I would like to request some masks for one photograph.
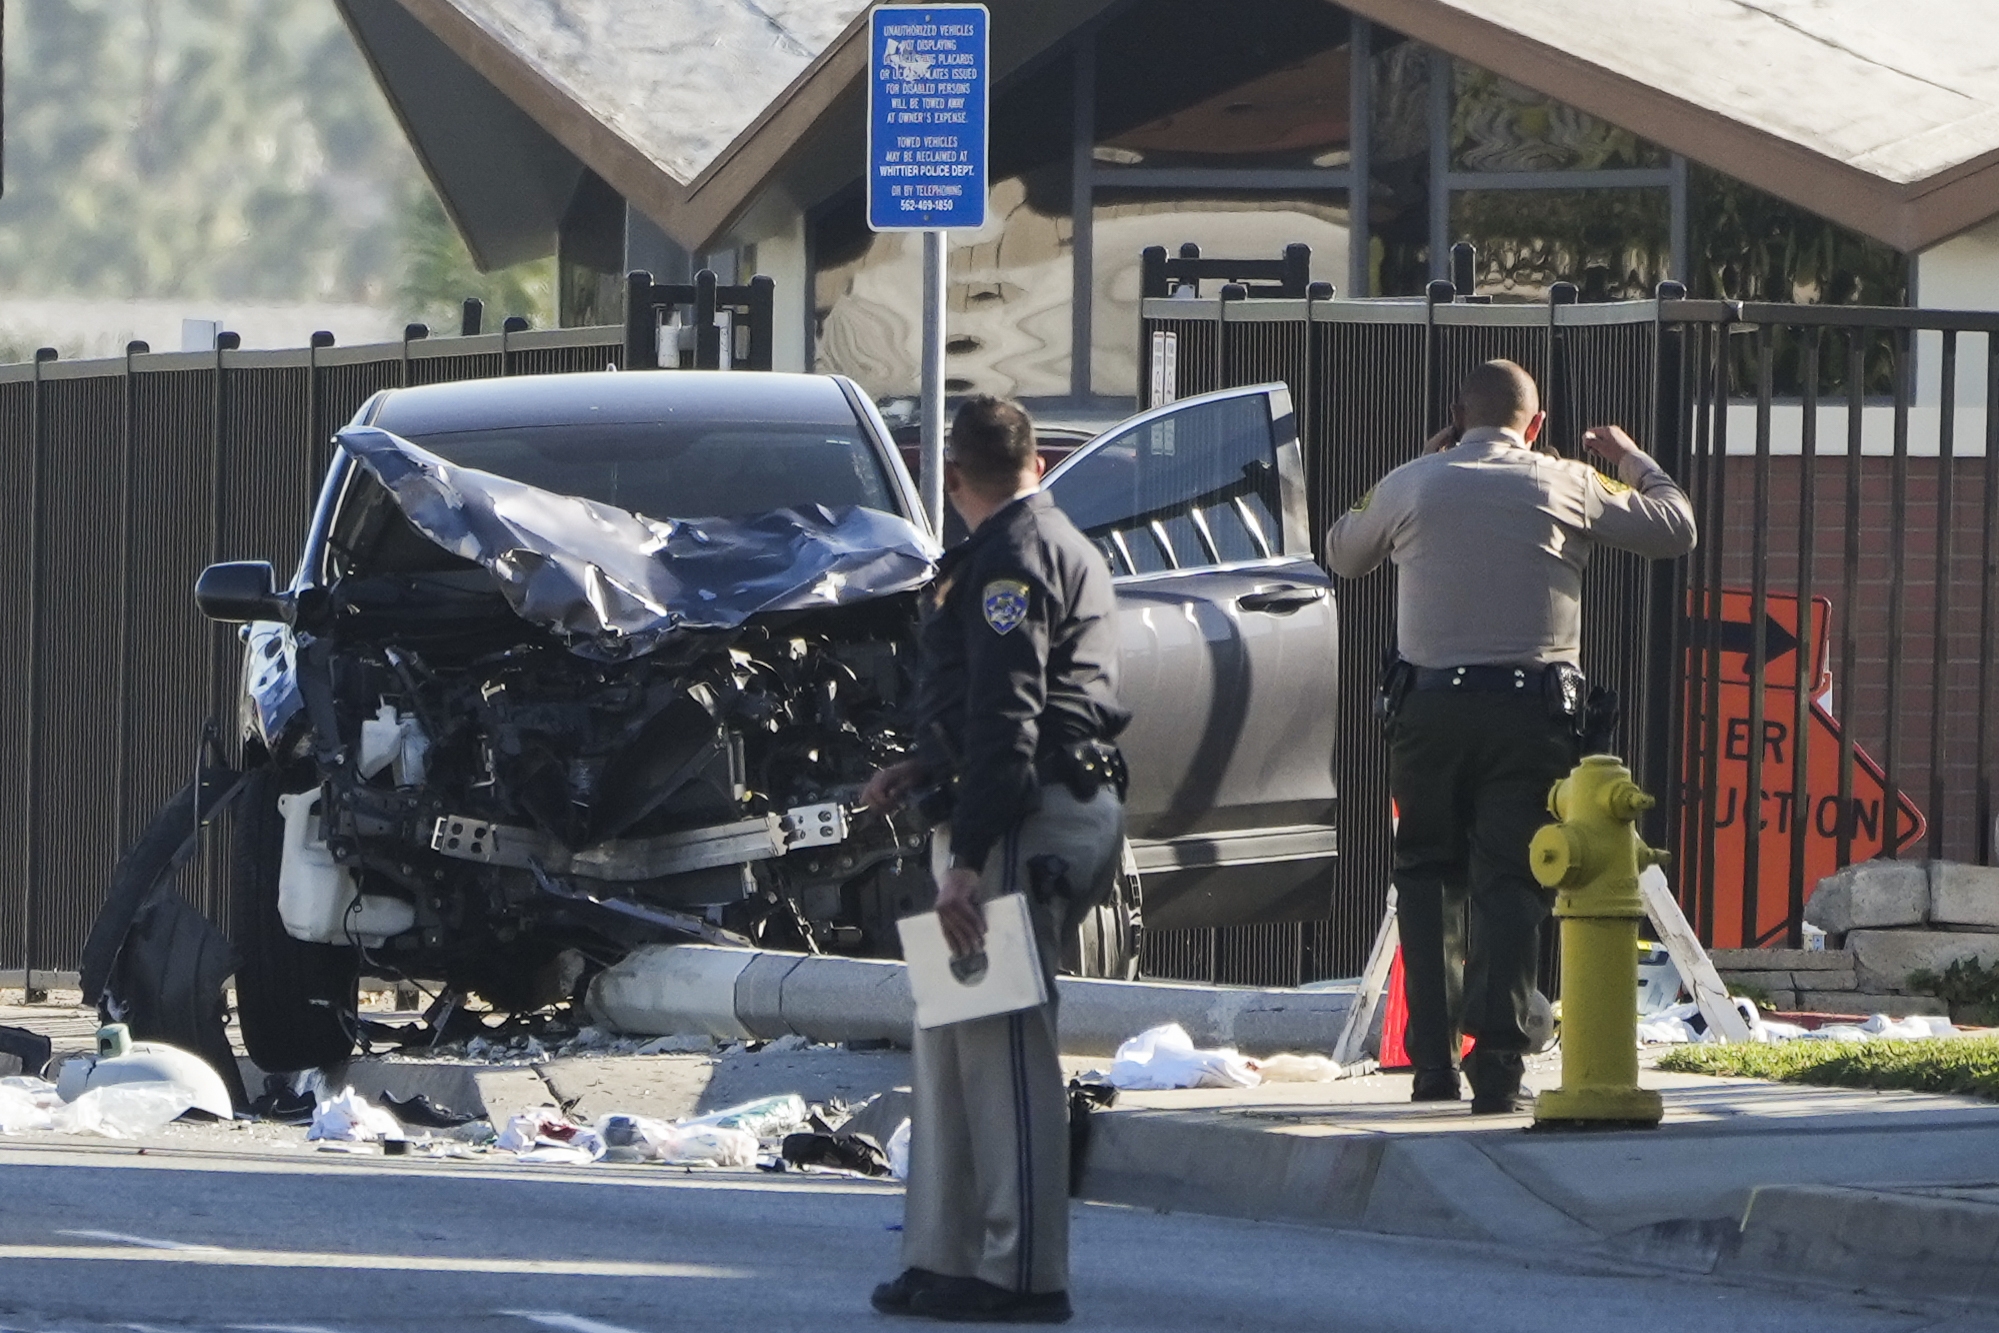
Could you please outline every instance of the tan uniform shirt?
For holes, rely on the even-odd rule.
[[[1655,558],[1671,558],[1694,549],[1696,522],[1687,496],[1655,462],[1641,453],[1622,462],[1620,483],[1585,463],[1537,453],[1509,430],[1468,430],[1459,445],[1397,467],[1332,526],[1326,544],[1328,567],[1342,577],[1358,577],[1388,559],[1398,567],[1398,646],[1403,658],[1422,667],[1579,661],[1581,577],[1594,546],[1601,544]]]

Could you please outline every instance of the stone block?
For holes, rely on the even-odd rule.
[[[1717,949],[1708,951],[1710,959],[1719,972],[1851,970],[1852,956],[1843,950],[1764,949]]]
[[[1930,893],[1928,869],[1922,864],[1882,860],[1857,862],[1821,880],[1805,906],[1805,920],[1833,935],[1844,935],[1852,931],[1922,925],[1928,920]]]
[[[1795,1011],[1798,1006],[1798,992],[1791,990],[1773,990],[1767,992],[1768,1005],[1776,1011]]]
[[[1999,966],[1999,937],[1973,933],[1914,930],[1856,930],[1848,936],[1848,946],[1854,956],[1859,987],[1864,991],[1907,991],[1909,974],[1919,970],[1941,973],[1954,961],[1973,958],[1986,967]]]
[[[1930,866],[1930,923],[1999,931],[1999,868],[1948,862],[1933,862]]]
[[[1799,992],[1799,1008],[1806,1012],[1855,1015],[1863,1017],[1878,1013],[1897,1018],[1915,1015],[1948,1017],[1948,1007],[1942,1000],[1927,996],[1879,994],[1858,994],[1850,992]]]
[[[1851,965],[1850,955],[1846,960],[1849,965],[1843,970],[1838,971],[1794,972],[1790,974],[1793,987],[1801,991],[1835,992],[1856,990],[1858,986],[1857,972]]]

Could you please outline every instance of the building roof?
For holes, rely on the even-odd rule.
[[[1345,8],[1537,90],[1886,243],[1913,251],[1999,214],[1999,4],[1978,0],[1340,0]],[[690,249],[710,244],[806,146],[850,139],[857,168],[867,0],[337,0],[349,12],[398,5],[552,139]],[[1111,0],[992,0],[995,76],[1002,76],[1110,6]],[[481,258],[519,245],[478,245],[481,209],[454,199],[440,162],[418,147]],[[390,78],[378,50],[370,54],[414,141],[423,138],[410,77]]]
[[[1999,213],[1999,7],[1986,0],[1390,0],[1342,0],[1344,6],[1901,249],[1916,250]]]

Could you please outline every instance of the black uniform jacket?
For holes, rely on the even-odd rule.
[[[964,863],[978,867],[1005,832],[1034,807],[1036,759],[1076,742],[1116,737],[1130,718],[1116,695],[1118,644],[1111,576],[1101,555],[1045,493],[1037,492],[1010,502],[941,559],[937,580],[928,591],[919,641],[920,662],[916,712],[917,754],[934,777],[955,771],[958,780],[951,834],[952,851]]]

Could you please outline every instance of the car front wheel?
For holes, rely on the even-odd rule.
[[[268,765],[253,772],[236,808],[231,851],[231,930],[240,959],[236,977],[237,1006],[245,1049],[254,1063],[267,1072],[286,1072],[330,1066],[346,1059],[352,1052],[358,981],[358,953],[352,948],[303,942],[285,933],[277,902],[285,823],[276,803],[281,789],[276,769]]]
[[[1119,870],[1108,898],[1085,914],[1078,928],[1064,944],[1063,973],[1079,977],[1130,980],[1138,979],[1142,926],[1139,878],[1129,841],[1121,842]]]

